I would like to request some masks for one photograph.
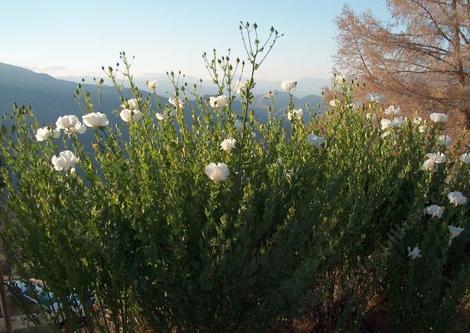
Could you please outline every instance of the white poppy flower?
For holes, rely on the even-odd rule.
[[[134,98],[132,99],[127,100],[127,104],[129,109],[133,110],[137,110],[139,107],[137,99]]]
[[[454,191],[447,194],[447,196],[449,200],[449,202],[455,206],[461,205],[465,205],[467,203],[468,199],[462,193],[458,191]]]
[[[150,91],[155,92],[157,87],[157,81],[155,80],[149,80],[151,81],[147,81],[147,86]]]
[[[302,108],[298,108],[300,109],[294,110],[296,109],[288,111],[287,116],[288,120],[292,121],[294,119],[302,120],[303,115],[303,111]]]
[[[453,239],[459,236],[465,229],[461,227],[458,227],[451,225],[448,226],[449,231],[451,234],[451,238]]]
[[[431,121],[435,122],[436,123],[446,123],[448,120],[448,116],[446,114],[442,113],[431,113],[430,116]]]
[[[83,116],[82,118],[85,125],[92,128],[104,127],[108,125],[109,121],[106,115],[106,114],[99,112],[92,112],[94,113],[89,113]]]
[[[225,107],[228,103],[228,97],[224,95],[219,95],[221,96],[214,97],[210,97],[209,102],[210,106],[214,108],[221,108]]]
[[[57,128],[59,129],[63,129],[67,134],[76,133],[82,134],[86,132],[86,128],[79,120],[77,116],[73,115],[65,115],[67,116],[62,116],[57,119],[56,124]]]
[[[236,86],[236,94],[238,95],[242,95],[246,90],[249,85],[250,81],[248,80],[244,82],[243,83],[239,81],[238,82]]]
[[[335,106],[339,104],[337,100],[335,99],[333,99],[329,101],[329,105],[332,107],[337,107]]]
[[[422,170],[429,171],[433,171],[435,168],[437,164],[441,164],[446,162],[447,161],[446,157],[443,153],[437,152],[439,153],[429,153],[426,155],[428,159],[424,162],[421,168]]]
[[[230,172],[228,166],[224,163],[216,163],[218,164],[211,162],[213,163],[211,163],[205,167],[205,173],[209,178],[215,182],[224,181],[227,179],[230,174]]]
[[[86,128],[84,124],[80,122],[78,122],[73,128],[69,128],[69,133],[75,133],[84,134],[86,132]]]
[[[388,115],[399,115],[401,112],[400,107],[396,107],[393,105],[391,105],[385,109],[385,114]]]
[[[78,158],[76,157],[74,153],[68,150],[66,150],[59,153],[59,156],[54,155],[53,157],[52,155],[51,161],[56,171],[63,171],[67,172],[69,171],[74,172],[76,163],[78,162]]]
[[[406,118],[402,117],[395,117],[391,122],[391,127],[393,127],[395,128],[403,126],[406,122]]]
[[[58,129],[53,129],[49,127],[43,127],[37,129],[35,136],[38,142],[46,141],[47,139],[52,138],[58,138],[60,135],[60,130]]]
[[[125,103],[121,104],[121,108],[123,109],[127,109],[134,110],[139,108],[137,99],[133,98],[134,99],[127,99]]]
[[[426,125],[422,125],[418,127],[418,131],[421,133],[425,133],[427,128],[427,127]]]
[[[444,213],[445,209],[444,207],[433,204],[425,208],[425,213],[432,216],[432,217],[436,217],[440,219]]]
[[[407,248],[408,252],[408,256],[412,259],[414,260],[415,259],[421,257],[421,251],[418,246],[415,246],[412,250],[411,247],[409,247]]]
[[[421,124],[423,120],[420,116],[417,116],[413,118],[413,123],[417,125],[420,125]]]
[[[172,105],[177,108],[183,108],[184,104],[185,103],[181,100],[180,100],[173,96],[171,96],[168,100],[168,102]]]
[[[220,145],[220,148],[225,151],[229,152],[234,149],[235,149],[236,144],[236,140],[233,138],[227,138],[229,139],[225,139]]]
[[[438,153],[428,153],[426,156],[431,159],[432,159],[438,164],[445,163],[447,160],[446,155],[440,152],[436,152]]]
[[[391,127],[392,123],[392,121],[388,119],[384,119],[386,118],[382,119],[380,123],[381,125],[381,129],[384,130],[385,130]]]
[[[428,171],[433,171],[435,168],[435,164],[436,164],[434,160],[432,159],[428,159],[427,158],[421,167],[421,170]]]
[[[312,133],[307,138],[307,140],[309,144],[314,146],[317,148],[322,148],[322,146],[326,145],[326,141],[325,138],[316,135]]]
[[[451,145],[453,141],[451,137],[447,135],[440,135],[438,138],[438,143],[443,146],[447,147]]]
[[[128,109],[124,109],[120,112],[120,116],[122,120],[129,123],[139,121],[142,117],[140,110],[136,109],[132,110]]]
[[[292,90],[296,89],[297,83],[296,81],[283,81],[281,84],[281,89],[290,93],[292,93]]]
[[[464,153],[460,156],[460,160],[465,164],[470,164],[470,153],[466,152],[468,153]]]
[[[157,112],[156,115],[157,120],[162,121],[166,119],[167,119],[167,115],[166,115],[163,113],[161,113]]]

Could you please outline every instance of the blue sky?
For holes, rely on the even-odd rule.
[[[381,17],[387,17],[385,0],[294,0],[288,1],[266,0],[248,0],[226,1],[222,0],[122,1],[89,0],[71,1],[46,0],[42,1],[28,0],[2,1],[0,5],[0,61],[30,68],[57,76],[78,75],[100,75],[101,65],[114,64],[118,59],[119,51],[125,50],[127,54],[136,56],[134,71],[138,76],[147,73],[162,73],[168,70],[180,70],[195,77],[206,77],[200,53],[216,48],[221,51],[231,48],[233,56],[244,56],[238,26],[240,20],[257,23],[261,32],[267,32],[271,25],[286,35],[278,43],[258,75],[262,79],[279,80],[315,77],[326,78],[330,75],[332,64],[331,58],[336,48],[334,19],[344,4],[348,4],[357,11],[369,10]]]

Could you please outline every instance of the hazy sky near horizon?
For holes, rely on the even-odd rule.
[[[115,65],[122,50],[136,57],[133,68],[134,73],[138,76],[155,73],[163,73],[169,70],[181,70],[190,76],[207,77],[201,56],[203,51],[210,51],[214,48],[221,51],[231,48],[233,57],[245,57],[238,26],[240,20],[258,23],[260,33],[268,33],[271,25],[284,34],[259,72],[258,78],[273,80],[311,78],[329,78],[332,66],[332,57],[336,49],[334,18],[339,14],[343,5],[348,4],[356,11],[370,10],[379,17],[388,17],[385,0],[292,0],[288,1],[268,0],[187,0],[159,1],[143,0],[137,1],[85,0],[75,1],[53,0],[19,0],[15,1],[3,1],[0,5],[0,62],[16,65],[57,76],[68,76],[101,75],[101,65]]]

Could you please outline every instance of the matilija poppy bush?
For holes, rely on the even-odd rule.
[[[174,78],[175,90],[167,103],[153,93],[156,84],[149,85],[150,94],[139,91],[131,81],[117,87],[116,110],[101,110],[106,118],[93,109],[95,104],[88,98],[83,122],[93,134],[87,142],[77,129],[79,116],[60,117],[56,127],[66,133],[59,138],[51,125],[38,123],[30,109],[14,109],[14,124],[5,124],[0,150],[4,166],[1,171],[5,201],[2,210],[2,247],[17,279],[41,281],[47,291],[53,292],[59,304],[52,313],[34,313],[35,320],[60,323],[65,331],[75,332],[82,323],[92,332],[263,332],[273,330],[295,330],[296,323],[307,322],[312,331],[352,331],[371,330],[372,318],[383,317],[375,331],[408,332],[446,331],[455,321],[468,287],[470,260],[468,255],[470,206],[463,198],[470,195],[470,168],[461,159],[458,139],[452,149],[439,145],[442,126],[433,122],[421,133],[418,124],[403,117],[385,129],[392,134],[383,137],[380,122],[385,116],[382,106],[353,98],[355,84],[346,82],[337,87],[340,99],[322,115],[305,110],[300,118],[292,95],[287,110],[272,96],[261,122],[254,113],[253,76],[236,97],[235,65],[227,64],[225,58],[207,62],[225,66],[215,77],[219,97],[226,95],[227,104],[197,96],[183,83]],[[105,72],[116,83],[132,77],[128,60],[123,55],[119,69]],[[260,43],[256,43],[246,63],[258,70]],[[292,93],[296,84],[292,80],[280,87]],[[257,28],[241,26],[242,33]],[[290,111],[293,122],[283,119]],[[84,317],[77,319],[77,305]],[[241,112],[230,109],[241,104]],[[362,107],[349,107],[362,101]]]

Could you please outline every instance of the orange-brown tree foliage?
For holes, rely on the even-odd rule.
[[[353,75],[366,84],[364,92],[377,92],[383,95],[386,103],[399,105],[409,110],[438,111],[449,113],[460,126],[470,127],[470,0],[388,0],[387,5],[392,17],[388,22],[383,22],[369,12],[357,14],[346,5],[336,20],[339,31],[338,37],[339,49],[334,61],[338,70],[343,73]]]

